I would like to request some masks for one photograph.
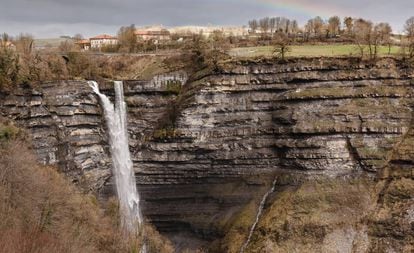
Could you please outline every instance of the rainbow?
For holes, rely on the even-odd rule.
[[[259,2],[267,6],[278,10],[282,10],[290,14],[300,14],[307,17],[311,17],[320,16],[323,18],[327,18],[331,16],[338,15],[346,16],[343,9],[339,9],[338,7],[328,3],[315,3],[315,1],[309,0],[295,0],[293,3],[293,0],[256,0]]]

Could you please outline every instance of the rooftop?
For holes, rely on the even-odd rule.
[[[90,44],[90,41],[86,39],[82,40],[81,40],[74,42],[77,44]]]

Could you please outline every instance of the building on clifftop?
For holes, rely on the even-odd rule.
[[[119,43],[117,38],[110,35],[109,35],[104,34],[100,35],[90,38],[90,48],[93,49],[100,49],[105,46],[114,46],[118,44]]]

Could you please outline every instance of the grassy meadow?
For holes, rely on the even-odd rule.
[[[360,54],[358,46],[353,44],[337,44],[333,45],[299,45],[291,46],[290,50],[287,54],[288,57],[326,57],[349,56],[356,56]],[[274,50],[272,46],[262,46],[258,47],[253,47],[235,48],[230,50],[230,55],[237,57],[268,57],[272,56]],[[379,56],[388,56],[388,50],[389,50],[387,46],[379,46]],[[391,49],[391,56],[400,53],[400,47],[394,46]],[[366,53],[368,53],[368,49],[365,49]]]

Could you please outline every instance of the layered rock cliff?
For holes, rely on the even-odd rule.
[[[190,82],[183,88],[177,89],[177,84],[186,82],[186,76],[181,73],[157,77],[150,81],[125,81],[125,90],[128,106],[130,145],[138,183],[143,199],[144,215],[179,245],[184,242],[179,238],[190,238],[183,247],[197,247],[207,241],[217,241],[216,250],[222,252],[236,252],[246,236],[262,194],[268,190],[270,182],[277,178],[277,191],[273,193],[248,252],[305,252],[315,245],[323,252],[367,252],[407,251],[413,239],[412,140],[413,84],[413,70],[392,59],[383,59],[373,64],[352,59],[300,59],[281,64],[270,61],[228,63],[219,71]],[[30,130],[40,160],[48,164],[56,164],[75,181],[106,196],[111,193],[110,162],[102,113],[97,99],[85,82],[72,81],[57,83],[46,83],[32,90],[22,88],[9,95],[3,95],[0,103],[1,113],[15,119]],[[176,114],[173,130],[160,124],[171,113]],[[101,89],[108,94],[112,94],[111,84],[107,83]]]

